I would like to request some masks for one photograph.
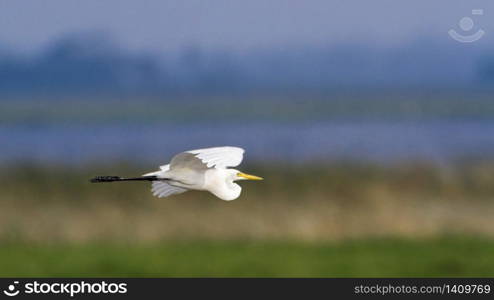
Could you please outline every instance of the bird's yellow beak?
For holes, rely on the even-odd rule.
[[[238,175],[236,176],[244,178],[248,180],[263,180],[263,178],[258,176],[248,174],[240,172],[236,174]]]

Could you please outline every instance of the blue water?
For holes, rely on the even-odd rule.
[[[344,159],[371,161],[380,163],[415,160],[419,159],[442,163],[464,157],[494,157],[494,121],[486,121],[372,122],[339,121],[319,123],[232,123],[177,125],[161,125],[113,124],[93,126],[89,125],[55,125],[33,126],[14,125],[0,127],[0,164],[37,163],[77,164],[120,161],[130,161],[138,163],[166,163],[173,154],[184,150],[221,145],[233,145],[242,147],[247,150],[245,159],[249,162],[277,161],[281,162],[304,163],[310,161],[330,161]]]

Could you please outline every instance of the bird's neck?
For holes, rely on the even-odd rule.
[[[234,183],[228,185],[226,183],[225,185],[226,188],[218,188],[211,190],[212,193],[223,200],[228,201],[234,200],[239,197],[241,192],[241,188],[238,184]]]
[[[216,196],[223,200],[228,201],[233,200],[239,197],[242,189],[239,185],[223,176],[216,173],[222,173],[225,171],[220,169],[214,170],[208,170],[208,174],[207,172],[206,175],[205,189],[208,190]]]

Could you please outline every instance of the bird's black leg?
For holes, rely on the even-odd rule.
[[[125,181],[153,181],[160,180],[155,176],[146,176],[131,178],[124,178],[117,176],[97,176],[91,179],[90,178],[90,182],[95,183],[106,182]]]

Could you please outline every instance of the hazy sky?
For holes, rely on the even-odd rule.
[[[0,0],[0,43],[26,51],[42,48],[54,39],[68,33],[91,31],[102,31],[113,35],[122,46],[135,50],[174,51],[184,46],[197,45],[207,49],[226,49],[239,51],[288,45],[329,44],[343,40],[354,41],[363,40],[382,44],[403,43],[426,34],[433,38],[448,40],[447,31],[451,28],[457,28],[460,17],[471,16],[471,9],[484,8],[484,16],[472,16],[476,23],[474,29],[484,28],[488,40],[490,31],[494,32],[494,0],[440,0],[418,1],[380,0],[347,0],[331,1],[327,0],[283,1],[250,0],[246,1],[218,0],[211,1],[187,0],[178,1],[150,0],[24,0]]]

